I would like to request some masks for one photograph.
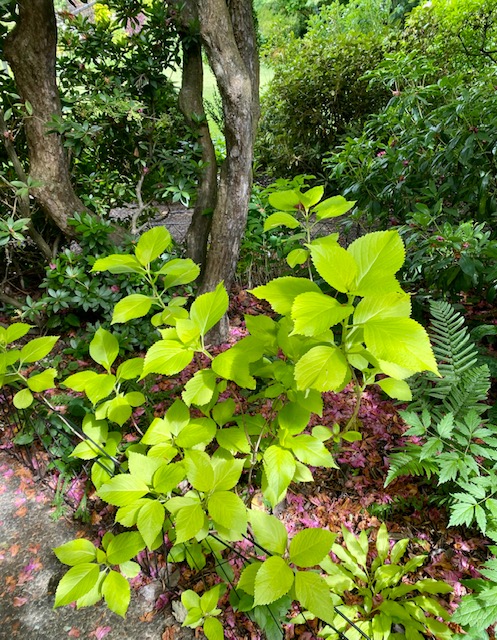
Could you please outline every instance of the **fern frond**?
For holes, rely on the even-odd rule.
[[[443,406],[445,410],[453,413],[455,418],[462,418],[471,410],[475,411],[480,415],[488,409],[488,405],[484,404],[491,386],[490,373],[487,365],[483,365],[478,367],[474,367],[462,375],[459,383],[452,388],[452,393],[443,400]]]
[[[445,387],[449,392],[449,386],[458,381],[461,375],[476,364],[478,357],[478,351],[475,345],[470,339],[470,334],[464,323],[464,317],[445,301],[431,301],[430,306],[432,320],[430,332],[435,356],[439,365],[439,370],[446,385],[437,385],[437,390],[441,395]]]
[[[389,457],[389,470],[384,485],[386,487],[399,477],[407,475],[418,476],[425,476],[429,479],[433,475],[438,473],[439,469],[435,461],[428,459],[420,460],[421,447],[416,445],[408,445],[400,452],[393,453]]]

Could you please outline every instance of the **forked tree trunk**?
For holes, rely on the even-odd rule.
[[[225,287],[229,290],[233,280],[239,255],[241,240],[245,229],[252,184],[253,145],[259,114],[259,64],[252,0],[197,0],[197,5],[201,37],[221,95],[223,109],[227,157],[221,169],[216,206],[214,210],[206,265],[201,284],[200,292],[212,291],[220,281],[224,281]],[[210,337],[213,342],[220,342],[226,338],[228,326],[225,319]]]
[[[180,34],[182,41],[183,64],[182,75],[182,84],[179,96],[179,106],[189,125],[196,130],[199,143],[201,147],[203,168],[192,220],[186,236],[187,253],[189,257],[201,266],[202,272],[206,269],[207,241],[210,231],[213,213],[217,198],[217,170],[216,157],[203,105],[203,73],[202,50],[199,33],[195,28],[198,18],[195,4],[193,0],[187,0],[183,6]]]
[[[4,54],[13,72],[19,94],[24,101],[28,101],[33,109],[32,115],[25,118],[25,128],[29,157],[29,177],[42,183],[31,191],[45,214],[67,235],[73,235],[73,228],[68,225],[68,219],[77,212],[87,211],[85,207],[76,195],[71,184],[68,162],[60,135],[53,133],[48,134],[46,125],[53,115],[61,115],[61,105],[56,80],[56,62],[57,28],[53,0],[18,0],[18,19],[15,27],[7,36],[4,46]]]

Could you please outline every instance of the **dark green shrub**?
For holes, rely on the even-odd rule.
[[[376,68],[383,58],[385,50],[383,18],[388,20],[388,12],[377,11],[375,21],[371,7],[379,5],[377,1],[365,2],[347,12],[338,2],[322,9],[318,16],[309,21],[309,30],[301,40],[293,38],[274,61],[275,75],[262,101],[262,116],[256,154],[261,165],[266,171],[285,176],[305,172],[320,173],[322,155],[336,146],[341,136],[352,127],[359,127],[366,117],[386,103],[388,94],[382,86],[370,87],[362,77],[366,71]]]

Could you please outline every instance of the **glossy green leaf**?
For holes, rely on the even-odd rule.
[[[5,329],[2,326],[2,331],[0,334],[0,342],[6,345],[16,341],[25,336],[33,326],[26,323],[13,323]]]
[[[306,529],[297,533],[293,538],[290,543],[289,553],[290,561],[300,567],[309,568],[318,565],[329,553],[336,537],[336,535],[325,529],[314,528],[312,529]]]
[[[291,211],[296,209],[300,203],[300,194],[293,190],[288,190],[284,191],[280,191],[273,193],[269,194],[268,200],[272,207],[284,211]]]
[[[93,588],[99,577],[100,570],[99,565],[92,563],[83,563],[72,567],[63,577],[59,583],[56,591],[54,608],[66,605],[77,600]]]
[[[312,261],[316,269],[321,277],[336,290],[345,293],[350,291],[355,279],[358,269],[358,267],[353,256],[340,246],[336,240],[325,238],[321,238],[311,243],[310,248]]]
[[[277,517],[258,510],[250,510],[249,517],[256,540],[263,548],[272,553],[276,554],[283,555],[286,549],[288,535],[286,528],[282,522]]]
[[[298,600],[303,607],[322,620],[331,624],[335,623],[335,616],[334,605],[330,593],[330,589],[323,578],[319,575],[315,573],[307,571],[297,571],[295,578],[295,593]]]
[[[340,216],[348,212],[355,205],[355,201],[348,201],[342,196],[333,196],[319,203],[314,209],[317,220],[322,220]]]
[[[224,640],[224,634],[223,627],[220,621],[216,618],[212,617],[208,617],[205,621],[203,625],[203,630],[207,640]]]
[[[172,340],[160,340],[153,345],[148,351],[146,355],[142,375],[142,379],[151,373],[156,373],[166,375],[174,375],[188,366],[193,358],[194,351],[185,347],[182,343]]]
[[[364,325],[364,337],[367,348],[376,358],[394,363],[413,371],[420,371],[427,370],[438,374],[438,370],[428,336],[424,328],[417,322],[409,318],[392,318],[387,322],[380,320],[369,320]]]
[[[255,577],[254,590],[254,605],[263,605],[272,603],[288,593],[292,586],[294,581],[294,573],[283,559],[277,556],[272,556],[265,561],[259,569]]]
[[[167,263],[160,269],[159,273],[164,276],[163,285],[164,289],[168,289],[180,285],[189,283],[195,280],[198,276],[200,272],[200,267],[190,259],[173,259]]]
[[[246,566],[243,570],[238,581],[237,588],[252,596],[254,595],[255,587],[255,580],[257,573],[262,565],[262,562],[258,561],[254,561]]]
[[[13,403],[16,409],[25,409],[29,407],[32,403],[34,399],[33,395],[29,389],[22,389],[15,394],[13,398]]]
[[[132,294],[120,300],[114,307],[112,319],[112,324],[119,323],[124,323],[132,319],[143,317],[149,312],[154,298],[140,294]]]
[[[412,401],[412,393],[409,384],[404,380],[398,380],[391,378],[385,378],[376,382],[384,392],[390,397],[402,401]]]
[[[336,299],[321,293],[316,293],[311,292],[301,294],[295,298],[291,312],[291,317],[295,324],[293,333],[309,336],[317,336],[323,333],[336,324],[348,317],[354,310],[353,306],[345,305],[341,305]]]
[[[250,291],[255,297],[268,301],[276,312],[282,315],[286,315],[290,314],[295,298],[299,295],[308,292],[321,293],[319,287],[314,283],[304,278],[299,278],[288,276],[287,277],[277,278],[262,286],[257,287]]]
[[[142,234],[135,249],[136,258],[137,258],[141,265],[146,266],[161,255],[163,253],[172,246],[172,239],[168,230],[164,227],[157,226],[151,229]]]
[[[146,544],[149,549],[153,550],[155,541],[161,532],[165,519],[165,510],[163,504],[157,500],[152,500],[143,505],[138,514],[137,523],[137,528]]]
[[[153,487],[155,491],[159,493],[168,494],[182,482],[186,474],[184,466],[182,462],[169,463],[171,464],[161,466],[154,475],[153,480]]]
[[[295,471],[295,460],[292,454],[288,451],[275,445],[271,445],[264,454],[264,469],[267,482],[267,489],[265,492],[265,496],[274,508],[283,498],[289,485],[293,478]]]
[[[212,399],[216,386],[216,374],[210,369],[197,371],[195,374],[185,385],[182,395],[183,401],[189,406],[193,404],[197,406],[202,406],[208,404]]]
[[[292,215],[288,213],[282,212],[276,212],[267,218],[264,223],[264,231],[266,232],[274,228],[282,226],[288,228],[293,229],[297,228],[300,224],[298,220]]]
[[[208,508],[209,514],[215,523],[227,529],[236,531],[241,533],[245,533],[247,526],[247,509],[240,497],[233,493],[228,491],[217,491],[211,495],[208,501]]]
[[[140,479],[127,474],[120,474],[115,476],[107,483],[102,486],[97,493],[101,499],[116,506],[124,506],[131,503],[147,494],[149,489],[147,485]]]
[[[367,296],[400,291],[400,285],[394,276],[404,263],[405,257],[405,247],[397,230],[381,231],[369,233],[357,239],[348,247],[347,251],[353,258],[358,268],[353,287],[353,291],[356,295]]]
[[[109,609],[124,618],[130,603],[130,586],[126,578],[118,572],[111,570],[107,575],[102,585],[102,594]]]
[[[113,274],[132,273],[142,273],[143,269],[137,259],[133,256],[129,255],[114,254],[103,258],[97,259],[92,267],[91,272],[108,271]]]
[[[55,548],[53,550],[59,561],[67,565],[72,566],[85,563],[91,563],[96,557],[96,548],[89,540],[83,539],[76,539]]]
[[[214,483],[214,471],[209,457],[205,452],[194,450],[186,452],[184,463],[188,480],[195,490],[206,492],[212,490]]]
[[[229,301],[227,293],[222,282],[217,285],[216,290],[198,296],[191,306],[190,313],[190,318],[197,326],[203,336],[221,320],[228,308]]]
[[[178,511],[176,515],[175,525],[176,533],[176,544],[188,541],[198,534],[204,525],[205,515],[200,504],[197,503],[185,506]]]
[[[28,378],[27,382],[29,389],[34,392],[41,392],[54,387],[54,381],[57,374],[57,370],[53,368],[49,368],[42,372],[43,373],[36,374]]]
[[[411,299],[409,295],[403,292],[392,292],[382,295],[371,295],[363,298],[358,304],[354,313],[354,325],[360,325],[372,320],[377,321],[387,321],[391,318],[409,317],[411,313]]]
[[[318,346],[309,350],[298,362],[295,368],[295,377],[298,389],[304,390],[308,388],[316,389],[319,391],[332,391],[341,390],[350,378],[350,370],[346,359],[344,355],[337,347],[329,346]]]
[[[135,557],[138,553],[144,549],[146,545],[142,537],[139,532],[134,531],[130,532],[125,532],[117,535],[111,540],[107,549],[107,556],[108,562],[112,565],[119,565],[130,560]]]
[[[89,346],[90,355],[94,361],[103,366],[109,372],[111,367],[119,352],[119,344],[117,338],[101,327],[97,329],[97,330]]]
[[[35,362],[41,360],[48,355],[58,340],[58,336],[46,336],[48,337],[35,338],[22,347],[20,354],[20,360],[22,364],[26,364]]]
[[[300,265],[304,264],[310,255],[310,253],[307,249],[299,248],[293,250],[287,255],[286,260],[289,266],[293,269],[296,265]]]

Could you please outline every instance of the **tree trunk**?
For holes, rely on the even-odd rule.
[[[179,106],[189,125],[196,129],[199,143],[202,149],[202,157],[203,169],[192,220],[186,236],[187,253],[190,258],[200,265],[203,273],[205,268],[207,251],[207,244],[211,226],[212,216],[216,203],[217,195],[217,168],[215,152],[205,114],[203,103],[203,73],[202,52],[199,33],[192,33],[192,25],[196,24],[196,14],[195,9],[191,1],[184,6],[183,13],[183,28],[179,31],[182,38],[183,63],[182,84],[179,96]]]
[[[229,291],[233,280],[239,255],[241,240],[245,229],[252,182],[253,145],[259,114],[259,65],[252,0],[197,0],[197,6],[202,40],[222,98],[227,156],[221,170],[217,201],[214,211],[206,266],[201,283],[201,292],[212,291],[221,280]],[[227,320],[209,337],[216,342],[225,340],[227,332]]]
[[[12,69],[18,90],[23,100],[29,102],[33,109],[32,115],[25,118],[25,129],[29,155],[29,177],[33,180],[42,183],[31,191],[45,214],[58,226],[65,235],[74,235],[73,228],[68,225],[68,219],[77,212],[87,211],[85,207],[76,195],[71,184],[68,162],[60,135],[56,133],[47,133],[46,124],[53,115],[61,115],[61,106],[56,80],[56,60],[57,28],[53,0],[18,0],[18,18],[15,28],[8,35],[5,41],[4,50],[5,57]]]

